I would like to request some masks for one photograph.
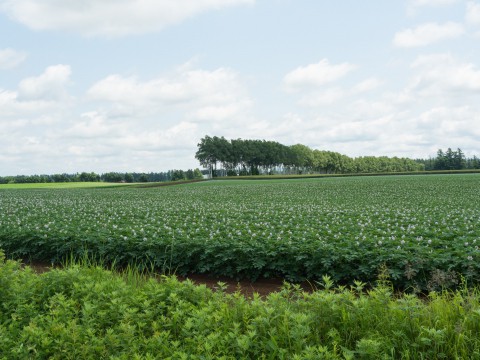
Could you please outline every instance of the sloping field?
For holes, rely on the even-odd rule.
[[[336,282],[349,283],[356,279],[371,283],[382,271],[388,273],[394,285],[400,289],[421,290],[457,286],[463,278],[469,284],[477,284],[480,279],[479,251],[480,235],[480,175],[476,174],[452,175],[360,177],[297,180],[213,181],[169,187],[139,189],[130,187],[96,189],[0,190],[0,245],[9,257],[55,262],[71,256],[80,257],[87,255],[105,262],[120,265],[132,264],[178,274],[207,273],[237,278],[282,277],[293,281],[321,279],[322,275],[329,274]]]

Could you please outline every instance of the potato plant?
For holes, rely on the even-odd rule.
[[[9,257],[54,262],[86,256],[121,266],[132,264],[178,274],[207,273],[235,278],[284,277],[289,281],[316,280],[327,274],[340,283],[351,283],[354,279],[371,282],[377,278],[380,268],[386,267],[394,285],[400,289],[423,290],[457,286],[463,277],[470,285],[480,281],[480,175],[476,174],[454,175],[359,177],[319,179],[256,181],[217,181],[160,188],[54,189],[0,190],[0,245]]]

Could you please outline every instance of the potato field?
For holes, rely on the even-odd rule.
[[[122,267],[128,265],[176,274],[202,273],[255,280],[260,277],[282,277],[290,281],[316,281],[328,274],[336,283],[351,284],[355,280],[373,283],[381,272],[387,272],[397,290],[422,291],[458,287],[463,281],[472,286],[480,281],[480,174],[452,175],[384,176],[290,180],[226,181],[222,180],[157,188],[138,188],[132,187],[73,189],[0,189],[0,245],[7,257],[29,261],[61,262],[68,258],[89,258]]]

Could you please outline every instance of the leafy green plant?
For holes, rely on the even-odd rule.
[[[76,260],[87,257],[108,267],[114,264],[120,268],[131,266],[177,274],[200,273],[255,280],[264,277],[283,277],[290,281],[319,280],[326,273],[337,283],[352,285],[355,278],[370,285],[376,280],[379,268],[385,265],[395,289],[417,292],[459,287],[462,276],[471,286],[480,282],[480,199],[478,174],[455,175],[350,177],[340,178],[244,181],[240,180],[205,182],[160,188],[54,189],[0,190],[0,244],[9,258],[60,263],[71,257]]]
[[[281,291],[262,298],[257,295],[248,300],[239,293],[229,294],[222,290],[222,285],[215,291],[167,276],[157,279],[138,272],[132,267],[122,274],[90,264],[70,264],[65,268],[37,274],[13,261],[5,261],[0,251],[0,359],[38,359],[152,359],[156,358],[193,359],[373,359],[431,359],[478,358],[480,354],[480,292],[475,288],[464,287],[455,291],[433,292],[422,299],[410,294],[394,295],[384,279],[366,292],[363,283],[356,281],[351,288],[335,285],[327,275],[323,277],[324,289],[306,293],[299,286],[286,284]]]

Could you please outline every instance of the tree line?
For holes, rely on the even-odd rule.
[[[203,175],[201,171],[198,169],[178,170],[170,170],[166,172],[159,172],[143,173],[129,172],[125,173],[119,172],[110,172],[99,174],[92,172],[85,172],[73,174],[61,173],[63,174],[41,175],[21,175],[0,177],[0,184],[17,183],[49,183],[72,182],[123,182],[127,183],[150,182],[161,182],[183,180],[203,179]]]
[[[422,159],[417,159],[418,163],[423,163],[425,167],[425,170],[453,170],[476,169],[480,169],[480,160],[475,154],[472,158],[467,158],[461,149],[453,150],[449,148],[445,151],[438,149],[436,158]]]
[[[223,137],[207,136],[201,139],[195,157],[206,170],[202,171],[197,169],[180,170],[176,169],[163,172],[140,173],[134,172],[110,172],[99,174],[92,172],[84,172],[72,174],[67,173],[46,175],[21,175],[0,177],[0,184],[17,183],[48,183],[71,182],[123,182],[127,183],[150,182],[160,182],[184,180],[202,179],[204,174],[212,176],[226,176],[272,174],[298,174],[319,173],[323,174],[356,173],[407,172],[415,171],[480,169],[480,160],[476,155],[468,159],[461,149],[453,150],[449,148],[445,151],[439,149],[435,158],[419,159],[379,156],[365,156],[353,158],[337,152],[313,149],[301,144],[288,146],[274,141],[242,139],[227,140]]]
[[[328,174],[347,173],[370,173],[424,171],[425,167],[424,163],[409,158],[364,156],[355,158],[331,151],[312,149],[305,145],[299,144],[288,146],[274,141],[241,139],[228,140],[223,137],[205,136],[198,144],[198,149],[195,155],[201,166],[205,167],[212,176],[225,175],[233,176],[240,175],[275,174],[295,174],[318,173]]]

